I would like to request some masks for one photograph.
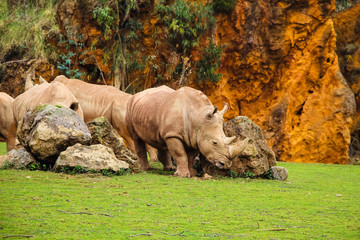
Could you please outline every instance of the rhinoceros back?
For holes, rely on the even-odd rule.
[[[192,143],[196,144],[193,138],[194,129],[196,125],[201,124],[201,117],[199,117],[205,108],[212,109],[213,107],[209,99],[199,91],[191,88],[186,87],[178,90],[174,90],[165,86],[149,89],[134,95],[129,101],[127,107],[127,112],[126,121],[129,132],[133,139],[140,139],[156,148],[162,149],[166,149],[165,139],[173,137],[180,139],[187,145],[193,147]]]

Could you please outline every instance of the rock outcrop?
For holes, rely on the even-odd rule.
[[[351,141],[349,149],[349,153],[351,162],[356,164],[360,164],[360,2],[352,7],[344,11],[338,13],[333,16],[334,27],[337,34],[337,40],[336,44],[337,48],[336,52],[339,57],[339,61],[340,69],[355,96],[357,108],[356,113],[351,125]]]
[[[348,149],[350,142],[350,125],[356,108],[354,95],[340,72],[336,52],[336,35],[331,15],[335,10],[334,2],[314,1],[303,0],[299,1],[268,1],[258,0],[252,1],[240,0],[231,15],[220,15],[217,20],[216,38],[218,44],[226,44],[222,60],[222,68],[218,71],[224,76],[216,86],[210,86],[206,91],[213,103],[219,106],[225,101],[230,103],[230,110],[226,116],[229,119],[241,114],[247,116],[262,128],[269,143],[279,161],[304,162],[339,163],[344,164],[349,162]]]
[[[79,143],[85,144],[89,142],[91,137],[89,130],[84,122],[76,113],[76,112],[70,109],[52,105],[42,105],[27,112],[23,120],[19,122],[17,133],[17,137],[22,145],[39,160],[53,164],[59,154],[69,146]]]
[[[120,171],[122,169],[128,169],[129,165],[125,162],[118,160],[115,156],[113,152],[110,148],[100,144],[88,146],[82,145],[78,143],[73,146],[67,148],[65,151],[61,152],[54,166],[54,170],[60,171],[66,167],[71,169],[78,166],[83,168],[85,170],[89,170],[100,171],[104,169],[106,170],[110,170],[114,172]]]
[[[126,8],[127,1],[123,1],[117,5],[112,1],[107,2],[92,0],[86,2],[76,0],[60,0],[57,6],[57,18],[62,38],[50,40],[62,55],[75,54],[71,59],[72,67],[86,73],[85,81],[121,84],[122,88],[129,86],[133,88],[140,86],[137,90],[163,84],[175,87],[173,77],[182,73],[182,66],[187,68],[188,84],[205,92],[216,106],[222,106],[224,101],[230,103],[230,109],[224,118],[231,119],[239,115],[247,116],[264,130],[264,134],[275,153],[278,160],[294,162],[349,163],[349,144],[351,156],[360,156],[360,146],[350,145],[352,132],[355,145],[360,135],[357,131],[360,116],[359,63],[359,3],[351,8],[335,15],[335,1],[292,0],[286,1],[238,0],[234,10],[216,14],[216,27],[203,36],[198,48],[192,49],[191,56],[183,56],[175,51],[167,42],[169,37],[153,9],[158,1],[141,0],[134,9]],[[223,76],[217,84],[207,83],[201,86],[196,83],[196,65],[194,60],[198,59],[200,46],[204,46],[209,36],[218,44],[224,46],[221,61],[222,65],[217,71]],[[0,69],[0,75],[8,73],[0,87],[14,97],[21,93],[21,87],[12,87],[11,78],[19,85],[31,66],[29,61],[6,65],[8,70]],[[95,17],[96,10],[107,7],[112,18],[107,27]],[[41,72],[51,80],[57,72],[56,67],[41,65]],[[186,58],[190,65],[184,64]],[[358,107],[355,119],[356,103]],[[335,52],[339,53],[339,61]],[[125,71],[131,68],[132,72]],[[173,1],[165,1],[169,4]]]

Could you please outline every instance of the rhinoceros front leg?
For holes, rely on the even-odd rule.
[[[136,154],[138,155],[140,167],[143,170],[148,170],[150,166],[149,165],[147,158],[147,153],[145,145],[145,143],[140,139],[136,140],[134,142]]]
[[[191,176],[188,165],[188,159],[187,154],[183,145],[182,141],[176,138],[170,138],[166,140],[166,142],[167,146],[170,153],[174,158],[177,165],[177,169],[174,175],[176,176],[185,177],[191,177]]]
[[[176,169],[171,160],[171,156],[169,152],[170,151],[158,150],[158,158],[159,160],[163,165],[165,171],[169,171],[174,170]]]

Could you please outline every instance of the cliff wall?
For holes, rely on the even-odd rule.
[[[61,33],[46,40],[57,48],[60,57],[57,63],[19,63],[15,66],[8,64],[8,73],[0,85],[0,90],[9,92],[14,96],[20,94],[22,87],[10,85],[23,83],[27,72],[35,68],[37,78],[41,75],[50,81],[59,74],[64,74],[67,70],[72,75],[92,83],[111,84],[131,93],[164,84],[177,88],[183,85],[189,85],[205,92],[214,104],[221,108],[224,102],[229,103],[230,109],[224,117],[228,120],[240,115],[246,115],[264,130],[266,138],[280,161],[351,164],[350,156],[360,155],[360,146],[350,144],[359,138],[357,121],[359,114],[359,82],[360,65],[359,28],[359,4],[348,10],[335,14],[335,1],[296,0],[278,1],[254,0],[238,0],[232,10],[213,14],[215,22],[212,27],[201,29],[201,36],[198,43],[194,42],[190,50],[186,51],[184,39],[174,37],[174,32],[182,27],[177,20],[167,27],[165,21],[170,15],[165,14],[178,14],[180,10],[172,12],[166,7],[182,1],[137,0],[135,6],[126,5],[129,1],[59,0],[57,7],[56,19]],[[222,74],[218,81],[198,82],[199,62],[203,57],[206,46],[222,46],[222,53],[216,74]],[[187,4],[192,4],[190,10],[205,13],[202,23],[201,18],[195,15],[190,25],[195,23],[211,25],[211,16],[206,15],[206,5],[209,1],[191,1]],[[196,38],[199,34],[193,25],[191,30]],[[71,66],[66,65],[70,59]],[[15,69],[22,69],[20,73]]]

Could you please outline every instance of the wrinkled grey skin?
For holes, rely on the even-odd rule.
[[[164,164],[164,168],[170,169],[173,167],[171,163],[169,152],[175,160],[177,165],[176,176],[185,177],[195,176],[196,172],[193,167],[194,159],[200,152],[213,164],[220,168],[226,169],[230,167],[232,158],[240,154],[244,147],[232,143],[236,137],[226,137],[223,130],[223,115],[228,109],[226,104],[222,111],[218,111],[211,103],[209,99],[202,92],[189,87],[185,87],[175,90],[162,85],[161,87],[149,89],[132,96],[128,102],[127,108],[126,123],[129,133],[134,140],[136,152],[139,157],[140,165],[143,170],[150,168],[146,158],[145,142],[159,150],[159,160]]]
[[[78,101],[65,85],[60,82],[53,82],[49,83],[42,83],[42,84],[30,87],[27,87],[28,90],[16,97],[13,104],[13,110],[16,124],[23,119],[27,111],[40,105],[49,104],[56,105],[60,105],[69,108],[73,110],[83,119],[83,112],[81,107]]]

